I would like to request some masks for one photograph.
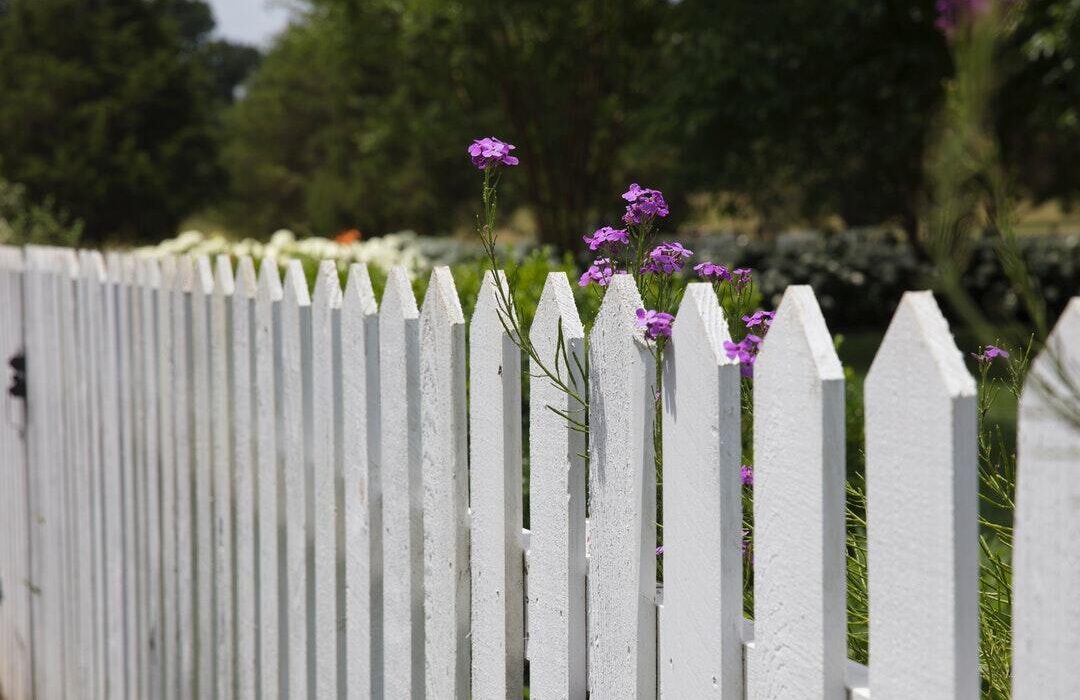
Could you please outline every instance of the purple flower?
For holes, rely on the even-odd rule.
[[[741,483],[745,486],[753,486],[753,469],[748,465],[743,464],[740,469]]]
[[[762,343],[762,337],[752,334],[747,334],[740,342],[735,343],[729,340],[724,342],[725,352],[730,359],[738,359],[742,376],[751,379],[753,375],[753,366]]]
[[[752,270],[748,268],[737,268],[732,273],[734,278],[736,289],[741,291],[744,288],[751,282],[752,274]]]
[[[742,319],[747,328],[760,327],[762,334],[766,333],[771,326],[775,316],[775,312],[769,311],[757,310],[751,315],[743,316]]]
[[[579,285],[584,287],[595,281],[599,286],[607,286],[615,272],[614,263],[608,258],[597,258],[593,263],[579,279]]]
[[[645,334],[647,338],[656,340],[659,337],[671,337],[672,331],[671,325],[674,319],[672,315],[668,313],[640,308],[636,311],[637,318],[636,325],[645,329]]]
[[[980,354],[972,353],[972,356],[980,363],[989,363],[994,359],[999,357],[1005,359],[1009,358],[1009,353],[1005,350],[999,347],[992,345],[986,345]]]
[[[596,251],[606,243],[627,245],[629,242],[628,231],[624,229],[615,229],[609,226],[606,226],[596,230],[591,236],[584,236],[583,239],[588,245],[591,250]]]
[[[722,265],[718,265],[711,262],[704,262],[697,265],[693,268],[702,279],[710,279],[718,281],[725,281],[731,279],[731,273],[728,268]]]
[[[937,0],[935,4],[938,15],[935,26],[947,36],[951,36],[959,24],[967,19],[977,17],[985,12],[990,8],[991,0]]]
[[[657,545],[655,552],[657,557],[662,556],[663,556],[664,552],[664,547],[663,545],[659,545],[658,547]]]
[[[656,274],[671,274],[681,270],[685,262],[693,253],[676,242],[666,242],[661,244],[648,253],[648,258],[641,268],[641,273]]]
[[[661,191],[640,187],[637,183],[633,183],[621,197],[629,203],[622,220],[628,224],[640,224],[655,217],[663,218],[669,215],[669,209]]]
[[[500,165],[515,166],[520,162],[517,157],[510,155],[510,151],[515,150],[516,146],[505,143],[495,137],[487,137],[474,140],[467,150],[473,164],[477,168],[483,170]]]

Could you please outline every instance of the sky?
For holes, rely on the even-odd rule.
[[[214,12],[217,25],[217,33],[227,39],[266,48],[274,36],[286,26],[290,15],[282,0],[208,0]]]

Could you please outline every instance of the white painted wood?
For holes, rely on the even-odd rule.
[[[636,310],[643,306],[632,277],[618,274],[610,283],[590,336],[590,473],[589,506],[591,549],[588,594],[588,654],[590,689],[594,698],[650,698],[656,695],[655,564],[655,479],[653,441],[655,374],[653,358],[636,323]]]
[[[473,601],[472,610],[474,696],[478,698],[518,698],[523,694],[524,662],[524,627],[523,554],[521,548],[522,508],[521,403],[521,351],[506,332],[499,294],[508,295],[507,280],[500,270],[497,277],[488,270],[482,282],[470,328],[470,396],[471,402],[470,429],[472,526],[471,537]]]
[[[311,441],[311,311],[308,287],[300,261],[291,261],[286,271],[281,312],[283,390],[281,398],[281,409],[284,420],[284,515],[286,526],[286,544],[285,548],[287,607],[286,621],[288,697],[292,699],[308,697],[314,690],[314,675],[308,651],[312,646],[313,631],[308,560],[311,532],[309,525],[308,484],[310,479]]]
[[[582,409],[531,362],[530,407],[530,515],[531,523],[528,588],[528,615],[530,692],[537,697],[582,700],[586,697],[585,514],[585,436],[552,410],[568,413]],[[570,368],[574,368],[576,381],[582,384],[575,367],[585,367],[584,332],[566,274],[549,272],[530,331],[530,339],[540,359],[565,382],[571,382]],[[565,359],[555,362],[560,335]],[[580,387],[583,396],[587,395],[586,387]]]
[[[236,664],[236,698],[257,698],[257,660],[258,588],[260,584],[256,548],[256,493],[257,476],[255,470],[255,426],[257,419],[253,394],[256,383],[256,366],[253,362],[255,325],[255,297],[257,290],[256,272],[250,257],[245,256],[238,259],[232,309],[232,379],[231,383],[235,504]],[[268,583],[273,584],[275,579],[271,577]]]
[[[1061,700],[1080,696],[1080,670],[1075,661],[1080,650],[1080,590],[1080,514],[1076,507],[1080,493],[1080,474],[1076,473],[1080,450],[1080,426],[1076,425],[1077,389],[1080,384],[1080,298],[1071,299],[1039,356],[1034,360],[1025,383],[1019,409],[1018,459],[1013,570],[1013,697],[1017,700]]]
[[[341,309],[342,337],[342,450],[345,563],[345,639],[346,677],[344,690],[347,700],[382,697],[382,626],[382,578],[381,497],[379,467],[379,354],[378,309],[366,266],[354,264],[350,269]]]
[[[177,623],[177,697],[185,699],[196,695],[196,630],[195,609],[197,590],[195,574],[195,518],[194,485],[197,453],[194,448],[195,424],[195,377],[194,288],[195,282],[194,259],[184,255],[177,262],[173,316],[174,386],[177,390],[174,397],[175,482]]]
[[[340,314],[342,295],[336,263],[328,260],[322,262],[318,270],[311,310],[312,348],[312,470],[312,535],[314,539],[314,561],[312,585],[314,589],[314,647],[315,697],[329,699],[338,697],[338,662],[337,527],[336,482],[339,460],[336,426],[336,366],[340,359]]]
[[[103,439],[103,457],[102,500],[104,523],[105,582],[107,599],[105,612],[107,655],[106,680],[108,697],[125,697],[132,691],[128,683],[125,644],[125,612],[128,593],[125,587],[124,566],[124,530],[122,503],[123,474],[121,456],[121,427],[119,347],[118,304],[117,286],[120,278],[120,258],[114,253],[106,258],[106,279],[103,291],[104,314],[101,370]]]
[[[215,260],[213,292],[210,309],[210,360],[212,478],[215,620],[214,625],[216,671],[215,675],[217,698],[235,698],[235,599],[233,514],[235,505],[233,492],[232,435],[232,317],[235,282],[230,259],[227,255],[218,255]]]
[[[144,615],[143,637],[145,646],[147,678],[146,691],[151,698],[163,697],[163,679],[161,661],[161,598],[162,594],[161,561],[160,465],[158,340],[158,299],[161,287],[161,271],[157,259],[138,261],[142,271],[141,307],[142,345],[140,351],[142,362],[143,445],[144,479],[142,492],[144,517],[142,530],[145,580],[143,597]]]
[[[255,312],[255,369],[256,459],[258,475],[258,512],[259,550],[258,554],[259,634],[259,656],[258,697],[274,700],[287,692],[287,667],[284,653],[286,616],[283,609],[285,604],[284,545],[283,427],[281,394],[283,387],[280,322],[282,288],[277,262],[270,258],[264,258],[260,267]]]
[[[469,484],[465,374],[465,321],[449,267],[438,267],[433,270],[420,314],[420,434],[423,481],[423,524],[426,694],[431,698],[439,697],[465,699],[470,697],[469,537],[468,522]]]
[[[194,504],[195,568],[196,689],[199,698],[210,698],[214,695],[218,671],[215,629],[216,593],[214,584],[215,556],[214,538],[213,429],[211,387],[213,383],[210,346],[212,334],[211,304],[214,284],[210,261],[204,254],[195,258],[192,291],[192,383],[194,388],[193,453],[193,500]]]
[[[179,657],[177,653],[178,625],[177,536],[177,471],[175,433],[175,408],[185,388],[175,385],[174,340],[174,315],[182,312],[183,296],[176,288],[177,261],[172,255],[160,259],[160,283],[157,296],[157,356],[159,409],[159,456],[161,551],[161,615],[159,656],[162,668],[161,698],[173,700],[177,697]]]
[[[380,363],[382,486],[383,497],[384,637],[384,673],[385,693],[388,698],[410,698],[422,700],[424,696],[423,541],[419,385],[419,332],[416,302],[405,269],[399,266],[392,269],[387,280],[379,317],[379,345]]]
[[[867,666],[848,660],[846,664],[845,675],[845,691],[842,696],[847,700],[870,700]],[[748,675],[753,672],[753,663],[755,658],[754,625],[753,620],[743,619],[742,626],[743,653],[746,661],[746,671]],[[660,611],[663,615],[665,606],[661,606]]]
[[[975,385],[930,292],[905,293],[867,376],[865,387],[866,418],[870,611],[870,683],[874,698],[972,699],[979,697],[978,640],[978,573]]]
[[[846,616],[845,531],[844,375],[812,288],[793,285],[787,289],[754,368],[754,606],[756,651],[748,688],[750,698],[782,698],[804,692],[823,697],[837,697],[843,693],[847,642]]]
[[[691,283],[685,291],[666,353],[663,382],[664,402],[664,464],[671,467],[664,472],[664,612],[660,631],[662,695],[671,698],[709,698],[742,700],[742,549],[740,393],[740,373],[736,362],[726,357],[723,345],[731,336],[711,284]]]
[[[0,582],[4,596],[0,611],[0,693],[12,698],[30,697],[32,685],[29,567],[28,495],[25,428],[26,424],[25,401],[4,394],[2,401],[6,420],[0,421],[0,524],[4,534],[0,539]],[[24,352],[23,283],[24,260],[22,249],[0,245],[0,356],[5,364],[11,357]]]

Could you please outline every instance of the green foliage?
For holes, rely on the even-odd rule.
[[[0,154],[5,177],[24,184],[32,201],[43,201],[50,196],[84,222],[87,240],[99,243],[106,235],[126,238],[157,237],[172,229],[183,215],[204,204],[224,183],[217,161],[215,105],[212,84],[199,51],[212,24],[206,4],[198,0],[112,0],[106,3],[81,0],[12,0],[0,17]]]
[[[29,244],[67,246],[72,247],[78,244],[84,226],[81,221],[73,220],[67,212],[56,207],[54,199],[49,197],[39,204],[29,201],[25,187],[0,178],[0,244],[9,245],[25,245]]]

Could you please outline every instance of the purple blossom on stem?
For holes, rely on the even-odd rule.
[[[605,226],[596,230],[591,236],[584,236],[583,239],[588,245],[591,250],[596,251],[606,243],[626,245],[629,243],[629,235],[627,229],[615,229],[609,226]]]
[[[737,359],[740,364],[740,370],[743,377],[752,378],[753,374],[753,366],[763,341],[761,337],[754,334],[747,334],[738,344],[729,340],[724,342],[724,348],[727,355],[730,359]]]
[[[736,268],[732,273],[735,283],[736,289],[740,291],[746,287],[752,281],[752,270],[749,268]]]
[[[627,191],[621,197],[629,203],[622,220],[628,224],[640,224],[655,217],[663,218],[669,215],[669,209],[662,193],[658,190],[640,187],[637,183],[632,183]]]
[[[749,465],[743,464],[740,469],[741,482],[743,486],[753,486],[753,470]]]
[[[654,310],[647,310],[639,307],[636,312],[637,318],[636,325],[645,329],[645,334],[647,338],[655,340],[659,337],[670,337],[672,332],[671,325],[674,319],[671,314]]]
[[[487,137],[474,140],[467,150],[473,165],[482,171],[500,165],[515,166],[520,162],[517,157],[510,155],[510,151],[515,150],[516,146],[503,142],[495,137]]]
[[[579,278],[579,285],[583,287],[587,286],[594,281],[600,286],[607,286],[611,279],[615,273],[615,267],[613,262],[608,258],[597,258],[593,263]]]
[[[640,269],[641,273],[654,274],[670,274],[680,271],[683,267],[686,261],[693,253],[677,242],[665,242],[657,246],[648,254],[648,258]]]
[[[655,552],[657,557],[663,556],[664,552],[664,545],[659,545],[658,547],[657,545]]]
[[[1008,359],[1009,353],[1005,350],[999,347],[992,345],[988,345],[983,348],[981,353],[972,353],[972,356],[980,363],[987,364],[996,358]]]
[[[704,262],[697,265],[693,268],[701,278],[709,280],[722,281],[730,280],[732,276],[730,270],[726,267],[722,265],[718,265],[711,262]]]
[[[742,319],[747,328],[754,328],[759,327],[763,335],[768,331],[775,317],[775,312],[769,311],[757,310],[751,315],[743,316]]]

